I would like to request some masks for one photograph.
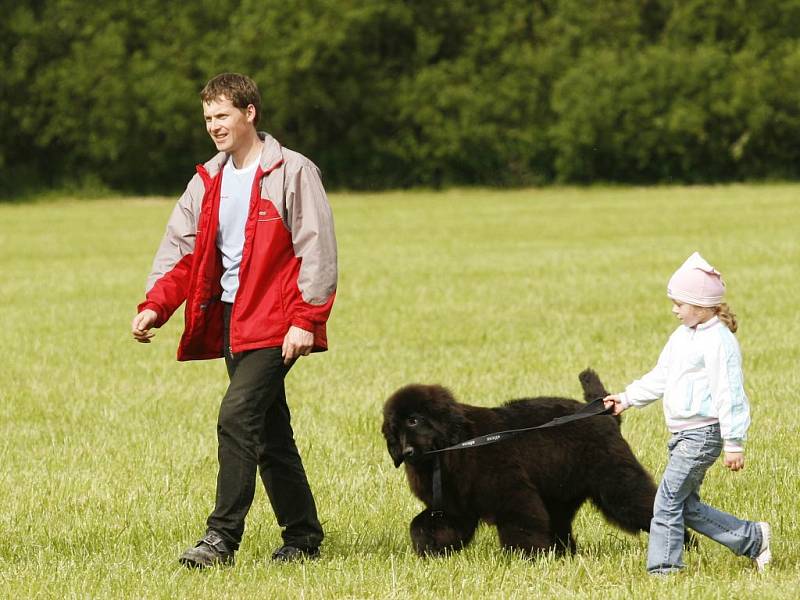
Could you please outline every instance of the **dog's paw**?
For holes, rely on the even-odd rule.
[[[465,546],[471,541],[478,519],[462,518],[451,518],[439,512],[434,513],[426,509],[413,519],[410,526],[410,535],[415,552],[420,556],[437,556],[444,555],[461,550]]]

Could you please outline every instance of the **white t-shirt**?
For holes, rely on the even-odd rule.
[[[216,242],[221,254],[223,269],[221,283],[223,290],[221,299],[226,302],[234,302],[239,284],[239,271],[244,242],[244,231],[249,210],[252,187],[258,161],[256,158],[249,166],[238,169],[234,166],[233,159],[229,158],[223,168],[219,212],[219,225]]]

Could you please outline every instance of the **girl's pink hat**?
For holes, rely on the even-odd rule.
[[[672,276],[668,282],[667,295],[673,300],[701,307],[712,307],[721,304],[725,290],[725,286],[720,273],[705,260],[698,252],[694,252]]]

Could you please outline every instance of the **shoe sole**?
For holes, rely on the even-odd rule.
[[[772,559],[772,555],[770,546],[771,542],[771,526],[766,522],[760,523],[763,540],[762,541],[762,546],[765,546],[758,556],[752,559],[753,562],[758,572],[764,572]]]
[[[305,553],[292,555],[291,557],[287,557],[280,555],[273,555],[271,558],[272,562],[285,563],[302,562],[320,560],[320,552],[312,554]]]
[[[233,566],[234,562],[233,560],[224,561],[220,560],[213,561],[210,563],[202,562],[190,557],[182,556],[178,560],[179,564],[189,569],[200,569]]]
[[[304,556],[305,557],[285,558],[272,558],[271,561],[277,563],[293,563],[314,561],[319,560],[319,556],[310,557]]]
[[[191,569],[200,569],[205,568],[210,565],[205,565],[198,562],[194,560],[187,558],[182,557],[178,559],[179,563],[185,567]]]

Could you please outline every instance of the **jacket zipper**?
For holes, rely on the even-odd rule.
[[[228,330],[229,343],[228,347],[229,355],[231,360],[235,360],[235,356],[232,348],[232,344],[230,339],[233,321],[233,317],[235,305],[235,297],[234,301],[231,305],[231,310],[229,319]],[[237,290],[237,296],[238,294],[238,288]]]
[[[258,165],[251,190],[250,204],[248,212],[248,219],[245,228],[250,224],[250,213],[257,206],[261,196],[261,190],[262,180],[269,171],[265,172]],[[244,260],[244,249],[247,248],[248,268],[252,249],[253,239],[255,232],[256,223],[254,223],[250,238],[246,237],[243,244],[242,262],[240,262],[239,277],[239,286],[237,290],[237,298],[244,280],[242,276],[246,274],[243,268]],[[229,338],[232,334],[236,302],[236,297],[231,307],[231,312],[229,328]],[[229,339],[229,344],[228,349],[231,359],[236,359],[232,349],[232,344]]]

